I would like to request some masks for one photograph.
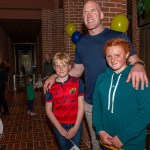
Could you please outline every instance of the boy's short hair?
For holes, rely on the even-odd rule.
[[[125,52],[125,53],[129,53],[128,52],[130,53],[130,46],[129,42],[127,40],[120,38],[114,38],[110,40],[109,40],[105,43],[104,50],[104,56],[106,54],[106,50],[108,47],[117,46],[121,46]]]
[[[66,63],[66,64],[70,65],[71,64],[71,60],[69,54],[64,52],[58,52],[54,55],[53,60],[53,64],[55,65],[57,60],[59,60]]]

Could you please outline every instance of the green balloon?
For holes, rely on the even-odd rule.
[[[72,23],[68,23],[66,27],[66,32],[71,38],[72,34],[76,31],[76,26]]]
[[[111,25],[111,29],[117,31],[124,32],[124,34],[127,30],[129,26],[129,22],[127,17],[125,15],[121,14],[117,15],[112,19]]]

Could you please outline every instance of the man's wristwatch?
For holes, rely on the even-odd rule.
[[[145,62],[139,61],[138,61],[134,63],[134,65],[138,64],[144,66],[142,67],[146,67],[144,63]]]

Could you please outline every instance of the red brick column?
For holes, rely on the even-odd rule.
[[[64,38],[65,36],[64,41],[65,51],[67,51],[71,56],[73,62],[74,58],[74,55],[73,44],[71,40],[71,37],[68,36],[66,32],[66,27],[68,23],[74,23],[76,27],[76,31],[80,31],[78,32],[82,33],[82,26],[83,22],[82,15],[82,11],[83,1],[81,0],[64,0]]]

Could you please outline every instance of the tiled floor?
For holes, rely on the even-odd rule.
[[[55,138],[53,134],[51,125],[45,114],[45,110],[42,107],[41,99],[41,95],[40,92],[36,92],[35,108],[36,116],[31,116],[27,115],[26,104],[25,94],[24,91],[20,91],[16,92],[8,92],[7,98],[9,105],[10,111],[10,115],[6,116],[0,116],[3,122],[4,126],[4,135],[2,139],[0,141],[0,150],[57,150],[59,149],[56,142]],[[88,149],[82,140],[81,146],[80,150],[88,150]]]

